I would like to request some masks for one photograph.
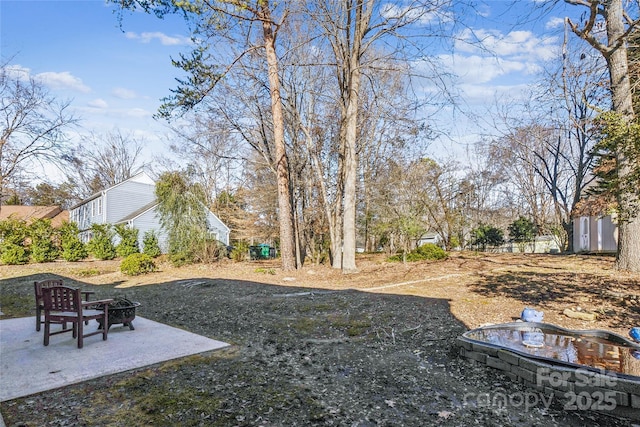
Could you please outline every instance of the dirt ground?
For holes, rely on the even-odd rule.
[[[5,318],[34,315],[32,281],[56,275],[84,289],[96,290],[96,298],[122,296],[142,302],[138,315],[233,344],[229,349],[112,376],[0,404],[0,409],[8,426],[130,426],[137,425],[234,426],[361,426],[490,425],[536,426],[631,425],[628,420],[613,418],[607,413],[565,410],[562,401],[554,400],[549,407],[527,389],[497,371],[459,357],[455,339],[466,330],[485,324],[514,321],[527,306],[544,312],[544,321],[571,329],[606,329],[626,336],[630,327],[640,325],[640,276],[617,272],[610,257],[581,256],[454,253],[445,262],[389,263],[380,255],[363,255],[358,258],[359,273],[345,275],[326,266],[307,265],[297,272],[282,272],[277,261],[234,263],[230,261],[176,269],[161,263],[159,272],[132,278],[119,273],[117,261],[95,261],[0,267],[0,306]],[[502,407],[481,404],[477,396],[498,393],[531,399],[526,405],[516,403]],[[590,322],[565,317],[562,310],[579,308],[598,314],[598,319]]]

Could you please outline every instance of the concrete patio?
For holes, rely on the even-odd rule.
[[[109,331],[108,340],[103,342],[101,334],[86,338],[82,349],[77,349],[77,342],[70,333],[52,336],[48,347],[43,346],[43,331],[36,332],[34,317],[0,320],[0,401],[6,401],[104,376],[126,371],[186,356],[220,349],[228,346],[228,344],[137,316],[133,323],[135,327],[134,331],[121,325],[113,325]],[[97,323],[93,322],[87,328],[97,328]],[[55,329],[61,325],[53,325]]]

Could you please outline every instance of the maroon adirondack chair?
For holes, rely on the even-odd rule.
[[[82,301],[81,296],[81,290],[64,286],[51,286],[42,289],[43,299],[44,325],[44,345],[48,346],[50,336],[72,331],[73,337],[77,339],[77,348],[83,348],[83,339],[90,336],[99,334],[103,334],[103,340],[107,340],[108,327],[88,333],[84,333],[84,324],[90,320],[97,319],[101,319],[104,325],[108,325],[108,310],[105,306],[114,300],[110,299],[91,301]],[[51,323],[58,324],[72,323],[72,328],[51,332]],[[103,310],[93,308],[103,306]]]
[[[59,279],[48,279],[50,280],[35,281],[34,286],[36,305],[36,331],[40,331],[42,322],[44,323],[42,316],[43,304],[42,289],[53,286],[63,286],[63,281]],[[90,291],[82,291],[85,300],[88,300],[94,292]],[[66,329],[66,325],[63,323],[63,329]]]

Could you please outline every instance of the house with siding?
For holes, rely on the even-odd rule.
[[[144,235],[147,231],[154,231],[158,238],[160,247],[163,252],[168,251],[167,232],[161,227],[159,217],[156,210],[158,204],[155,198],[155,182],[144,171],[126,180],[93,195],[69,209],[69,219],[78,225],[80,232],[80,239],[85,242],[91,240],[91,224],[125,224],[138,230],[139,248],[143,247],[142,243]],[[207,224],[211,237],[227,245],[229,244],[229,229],[214,213],[207,209]]]

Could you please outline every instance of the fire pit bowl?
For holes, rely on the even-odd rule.
[[[130,330],[135,330],[132,322],[135,318],[135,313],[136,307],[138,307],[142,304],[138,302],[133,302],[125,298],[114,298],[114,301],[107,305],[102,307],[103,310],[105,308],[109,310],[108,319],[108,328],[115,324],[123,324],[123,326],[128,326]],[[104,327],[102,319],[97,319],[100,324],[99,329]]]

